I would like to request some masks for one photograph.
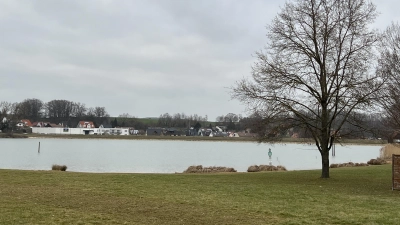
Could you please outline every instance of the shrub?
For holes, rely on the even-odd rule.
[[[280,166],[260,165],[261,166],[253,165],[249,167],[248,168],[247,172],[253,172],[270,171],[287,171],[285,167],[283,166],[278,165]]]
[[[278,165],[277,167],[278,171],[287,171],[287,170],[284,166]]]
[[[372,165],[381,165],[386,164],[386,161],[381,158],[375,158],[377,159],[372,159],[367,162],[367,164]]]
[[[257,165],[253,165],[249,167],[247,171],[248,172],[259,172],[260,171],[258,166]]]
[[[364,163],[359,163],[347,162],[349,163],[335,164],[331,164],[330,167],[331,168],[348,167],[354,167],[365,166],[369,166],[368,164]]]
[[[67,166],[65,165],[61,165],[53,164],[52,166],[52,170],[65,171],[67,170]]]
[[[199,165],[195,166],[190,166],[182,173],[210,173],[227,172],[237,172],[234,168],[224,167],[203,167],[202,165]]]

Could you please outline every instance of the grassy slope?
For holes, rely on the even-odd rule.
[[[300,171],[265,173],[203,174],[95,174],[49,171],[28,171],[0,170],[0,224],[176,224],[398,224],[400,217],[398,210],[400,206],[400,191],[391,191],[391,165],[357,168],[331,169],[331,179],[318,179],[320,171]]]

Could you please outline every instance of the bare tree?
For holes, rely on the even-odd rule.
[[[136,118],[128,113],[124,113],[122,114],[121,114],[117,117],[126,118]]]
[[[0,120],[4,118],[2,117],[6,117],[11,113],[12,109],[12,105],[14,105],[10,102],[2,101],[0,103]]]
[[[384,87],[380,91],[378,100],[383,109],[383,118],[385,122],[387,128],[391,128],[394,130],[398,130],[400,127],[400,25],[397,23],[392,23],[383,33],[382,37],[379,43],[379,50],[380,54],[378,62],[377,74],[379,74],[382,76],[387,76],[388,80]]]
[[[301,127],[307,130],[313,138],[321,155],[322,167],[321,178],[329,178],[329,152],[339,131],[352,112],[364,110],[373,100],[373,96],[384,82],[375,74],[371,74],[371,63],[374,58],[372,50],[378,39],[376,32],[369,30],[368,26],[373,22],[377,14],[375,5],[366,0],[294,0],[285,4],[281,11],[267,28],[269,41],[264,51],[256,52],[257,60],[252,69],[252,80],[240,80],[232,90],[233,97],[238,99],[247,104],[250,110],[262,116],[264,124],[268,125],[265,129],[270,130],[259,137],[259,141],[267,141],[292,127]]]
[[[224,122],[225,118],[225,116],[223,115],[221,116],[217,116],[216,118],[216,122]]]
[[[34,99],[26,99],[20,103],[17,104],[15,108],[15,115],[16,119],[29,119],[33,121],[36,121],[40,119],[44,113],[43,111],[44,107],[44,105],[42,101],[38,99],[32,98]]]
[[[238,122],[239,120],[239,119],[238,115],[237,115],[233,113],[227,113],[229,114],[225,115],[224,120],[224,122]]]
[[[66,100],[52,100],[45,104],[46,113],[48,117],[53,118],[69,118],[71,115],[73,111],[73,102]]]
[[[161,114],[159,117],[157,125],[160,126],[166,127],[170,127],[172,123],[172,119],[173,119],[171,115],[168,113],[163,113],[165,114]]]
[[[90,117],[94,117],[95,115],[95,109],[93,107],[89,107],[91,108],[88,108],[86,115]]]
[[[78,103],[73,103],[72,110],[72,116],[75,117],[81,118],[82,117],[86,115],[86,113],[88,110],[85,105],[85,104],[77,102]]]
[[[94,110],[94,116],[97,117],[109,117],[109,115],[106,110],[105,107],[95,107]]]

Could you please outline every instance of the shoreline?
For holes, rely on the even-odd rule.
[[[0,138],[23,139],[27,138],[32,139],[76,139],[99,140],[149,140],[172,141],[207,141],[230,142],[250,142],[259,143],[255,138],[251,137],[215,137],[193,136],[160,136],[128,135],[57,135],[35,134],[0,134]],[[341,139],[334,144],[343,145],[377,145],[384,146],[388,144],[386,140],[378,140],[356,139]],[[272,142],[270,143],[277,144],[285,144],[290,143],[303,144],[307,144],[311,146],[315,146],[314,141],[315,140],[303,138],[282,138],[281,140]]]

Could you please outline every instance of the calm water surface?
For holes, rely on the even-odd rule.
[[[321,165],[320,155],[315,146],[302,144],[260,144],[248,142],[177,141],[155,140],[101,140],[53,139],[0,139],[0,169],[49,170],[53,164],[68,165],[68,171],[89,172],[157,173],[170,173],[181,172],[191,165],[216,166],[234,167],[238,172],[245,172],[250,165],[269,164],[268,149],[272,149],[272,165],[284,165],[288,170],[297,170],[320,169]],[[330,163],[359,162],[366,162],[370,159],[378,157],[381,146],[362,146],[354,145],[340,146],[336,145],[336,157],[330,157]],[[42,144],[38,154],[38,142]]]

